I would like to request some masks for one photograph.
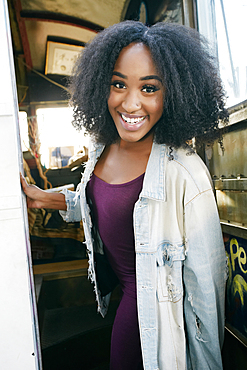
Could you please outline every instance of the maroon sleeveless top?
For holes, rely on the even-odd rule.
[[[87,194],[92,202],[95,222],[104,246],[105,253],[111,266],[119,280],[123,295],[119,306],[117,312],[113,327],[111,347],[111,357],[110,370],[132,370],[143,369],[137,311],[136,284],[135,251],[134,240],[133,217],[134,204],[137,201],[142,188],[144,174],[129,182],[122,184],[108,184],[93,174],[87,186]]]

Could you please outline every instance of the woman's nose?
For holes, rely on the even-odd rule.
[[[140,97],[135,93],[129,93],[124,99],[122,103],[122,106],[125,111],[129,113],[132,113],[137,111],[141,108],[141,104]]]

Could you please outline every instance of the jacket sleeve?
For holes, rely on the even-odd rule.
[[[65,189],[61,191],[65,196],[65,200],[67,207],[67,211],[59,211],[60,214],[64,220],[64,221],[69,222],[78,222],[82,220],[81,212],[80,199],[80,188],[78,187],[76,191],[70,191],[66,189]]]
[[[198,195],[192,200],[185,205],[184,219],[184,223],[186,238],[186,258],[184,262],[184,287],[185,291],[184,304],[185,326],[187,338],[187,347],[188,369],[199,370],[206,370],[212,369],[217,370],[222,369],[221,351],[224,335],[224,306],[226,274],[226,257],[218,213],[213,191],[209,189]]]

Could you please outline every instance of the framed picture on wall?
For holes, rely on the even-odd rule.
[[[72,69],[77,58],[84,48],[85,47],[81,46],[66,44],[50,41],[47,42],[46,63],[45,70],[45,74],[53,74],[64,75],[68,76],[71,75]]]

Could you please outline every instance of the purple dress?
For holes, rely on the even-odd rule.
[[[134,204],[138,199],[142,186],[144,174],[129,182],[122,184],[109,184],[100,179],[93,174],[88,184],[87,193],[93,204],[93,209],[95,220],[99,233],[104,245],[105,253],[111,266],[119,280],[123,294],[116,315],[112,331],[111,348],[111,355],[110,370],[135,370],[143,369],[137,312],[136,278],[134,236],[133,223],[133,216]]]

